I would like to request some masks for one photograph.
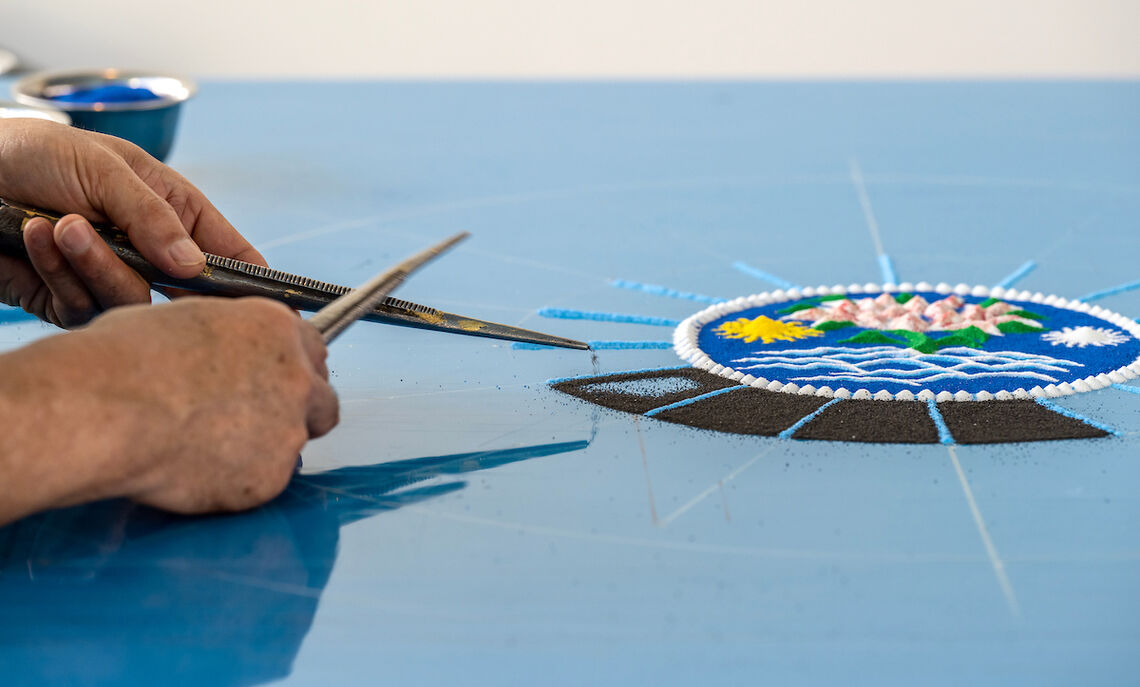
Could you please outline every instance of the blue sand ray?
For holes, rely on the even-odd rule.
[[[1034,260],[1027,260],[1024,264],[998,282],[994,287],[1010,288],[1038,267]]]
[[[1115,383],[1110,386],[1116,389],[1139,395],[1140,395],[1140,387],[1122,384]]]
[[[673,348],[673,343],[668,341],[586,341],[590,348],[594,350],[648,350],[669,349]],[[523,342],[515,342],[511,344],[513,350],[554,350],[558,348],[553,346]]]
[[[1078,300],[1085,302],[1089,302],[1110,296],[1138,289],[1140,289],[1140,280],[1102,290],[1093,292],[1082,297]]]
[[[937,402],[933,399],[927,399],[928,412],[937,430],[940,443],[944,445],[953,445],[955,442],[943,417],[937,407]]]
[[[610,280],[610,285],[619,288],[640,291],[654,295],[692,301],[714,304],[726,302],[726,299],[689,292],[680,291],[659,285],[647,284],[620,279]]]
[[[669,341],[587,341],[590,348],[596,350],[630,350],[653,349],[673,349],[673,343]]]
[[[811,413],[801,419],[791,426],[779,433],[778,437],[782,439],[791,439],[794,434],[801,428],[810,422],[831,406],[844,399],[834,398],[821,406]]]
[[[786,290],[795,289],[803,289],[799,285],[795,284],[775,275],[769,273],[749,265],[743,262],[739,261],[732,263],[732,267],[738,271],[761,280],[766,281]]]
[[[662,372],[689,369],[689,365],[674,366],[655,368],[651,368],[623,371],[601,374],[591,374],[560,378],[554,378],[546,380],[546,384],[551,385],[564,382],[595,378],[601,380],[609,377],[654,372]]]
[[[697,402],[727,393],[749,388],[751,387],[741,386],[728,387],[663,406],[649,410],[644,414],[648,417],[652,417],[662,412],[690,405]]]
[[[895,270],[892,258],[886,254],[879,254],[878,261],[880,266],[882,279],[885,284],[898,284],[899,282],[897,274]]]
[[[1122,432],[1112,427],[1100,422],[1093,420],[1068,409],[1044,398],[1035,398],[1037,403],[1059,414],[1079,421],[1104,431],[1114,436],[1121,436]]]
[[[558,319],[603,321],[608,322],[642,324],[657,326],[675,327],[680,324],[680,320],[648,316],[617,313],[585,311],[569,309],[543,308],[536,313],[542,317]]]

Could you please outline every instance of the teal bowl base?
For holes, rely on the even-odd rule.
[[[161,161],[166,159],[172,148],[178,120],[181,104],[176,104],[169,107],[157,109],[122,111],[103,111],[67,110],[74,126],[122,138],[138,145],[151,155]]]

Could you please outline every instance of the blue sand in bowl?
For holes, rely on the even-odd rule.
[[[64,94],[50,97],[52,101],[74,103],[114,103],[147,101],[160,99],[162,96],[146,88],[142,88],[111,84],[92,88],[80,89]]]

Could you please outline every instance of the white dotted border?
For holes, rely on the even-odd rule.
[[[876,295],[881,293],[932,292],[1036,303],[1086,313],[1106,321],[1140,339],[1140,324],[1129,318],[1108,310],[1076,300],[1067,300],[1058,296],[998,287],[920,283],[818,286],[814,288],[779,290],[743,297],[711,306],[682,321],[674,331],[674,349],[680,357],[694,367],[752,387],[772,391],[829,398],[922,401],[975,401],[1052,398],[1101,389],[1116,383],[1123,383],[1140,375],[1140,356],[1131,363],[1116,370],[1072,382],[992,393],[984,391],[975,394],[964,390],[935,392],[927,388],[917,393],[905,390],[893,394],[885,390],[874,393],[864,388],[852,391],[846,388],[803,386],[755,377],[715,362],[697,346],[699,331],[706,324],[729,314],[751,308],[816,296],[835,295]]]

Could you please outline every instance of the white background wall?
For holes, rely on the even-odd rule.
[[[1140,0],[547,0],[185,0],[0,0],[0,45],[18,54],[28,67],[122,66],[172,70],[200,76],[457,77],[1017,77],[1140,77]]]

